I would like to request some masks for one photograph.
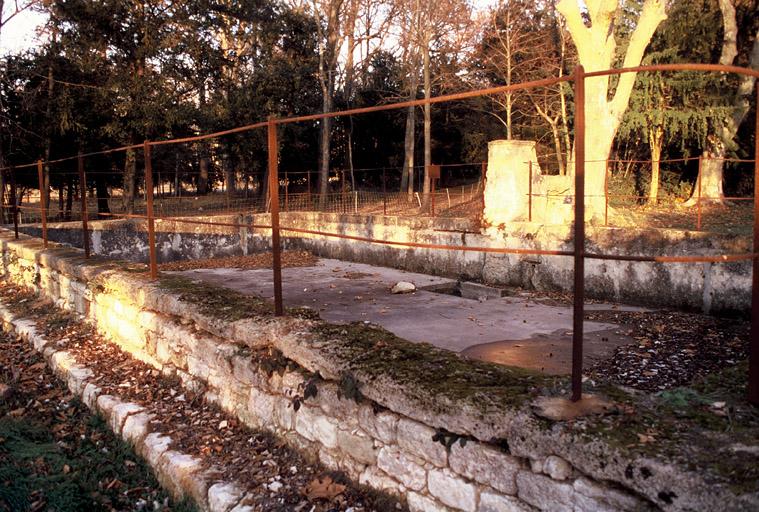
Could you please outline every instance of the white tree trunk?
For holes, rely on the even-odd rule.
[[[698,203],[699,184],[702,201],[707,201],[713,203],[724,203],[723,181],[725,157],[727,156],[727,147],[732,144],[743,121],[749,110],[751,97],[756,79],[750,76],[741,75],[734,102],[735,109],[733,115],[726,118],[718,130],[718,134],[711,134],[707,137],[706,146],[702,153],[702,166],[690,199],[685,204],[690,207]],[[731,0],[718,0],[723,20],[723,42],[719,64],[726,65],[732,65],[738,52],[737,47],[737,31],[736,12]],[[754,42],[749,59],[749,67],[759,69],[759,29],[754,37]]]
[[[610,77],[604,76],[589,78],[585,80],[586,156],[585,168],[586,182],[586,205],[589,215],[595,219],[603,214],[605,202],[604,195],[604,184],[607,162],[615,135],[628,104],[633,85],[636,77],[636,73],[626,73],[619,76],[613,97],[609,98]],[[557,9],[565,18],[568,30],[577,48],[579,60],[587,72],[598,71],[611,68],[615,58],[616,42],[614,38],[613,24],[618,5],[617,0],[589,0],[585,2],[590,25],[587,26],[577,0],[561,0],[557,5]],[[655,30],[666,17],[664,0],[645,0],[636,26],[630,38],[622,67],[634,67],[640,64],[645,50]],[[575,165],[570,165],[569,169],[574,170]]]

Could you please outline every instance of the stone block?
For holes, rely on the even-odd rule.
[[[326,415],[338,421],[344,426],[349,427],[358,426],[357,417],[359,408],[354,400],[340,398],[336,385],[329,383],[323,383],[319,385],[317,397],[312,400],[319,405]],[[313,403],[309,399],[309,404]]]
[[[259,426],[269,429],[273,428],[275,423],[275,412],[276,398],[251,386],[247,407],[250,414],[257,419]]]
[[[51,355],[50,360],[53,371],[57,376],[63,380],[67,380],[69,371],[70,368],[76,366],[76,360],[68,351],[57,351]]]
[[[430,498],[414,492],[408,492],[407,497],[408,507],[410,512],[450,512],[449,508]]]
[[[342,471],[350,478],[357,481],[367,466],[351,457],[344,454],[338,450],[333,451],[322,447],[319,451],[319,459],[326,468],[335,471]]]
[[[137,322],[144,330],[157,331],[159,324],[160,320],[159,316],[155,313],[150,311],[142,310],[137,316]]]
[[[281,428],[288,431],[293,430],[294,426],[294,418],[295,412],[291,401],[281,397],[278,397],[276,401],[275,412],[275,417],[278,425]]]
[[[101,392],[101,388],[91,383],[87,383],[85,387],[82,392],[82,401],[91,411],[96,412],[97,404],[97,400]]]
[[[138,445],[151,430],[150,427],[150,421],[155,418],[155,416],[144,412],[140,412],[127,417],[124,422],[121,434],[123,439],[133,445]]]
[[[136,445],[138,455],[142,456],[151,466],[155,467],[157,464],[162,454],[167,451],[171,443],[171,439],[170,438],[159,433],[151,433],[146,435],[141,444]]]
[[[212,485],[208,490],[208,507],[210,512],[228,512],[239,503],[243,496],[243,490],[235,484],[227,482],[222,482]]]
[[[477,504],[477,490],[475,486],[463,480],[453,473],[447,470],[430,470],[428,473],[428,489],[430,494],[438,499],[444,504],[458,510],[462,510],[468,512],[475,512]]]
[[[628,511],[644,509],[643,502],[637,497],[621,490],[602,485],[582,476],[574,481],[573,486],[577,494],[575,500],[579,503],[589,503],[588,500],[584,500],[580,497],[592,498],[600,509],[604,505],[612,509]],[[589,509],[586,505],[584,509]]]
[[[392,494],[399,494],[400,490],[399,483],[388,475],[376,467],[372,466],[368,466],[359,477],[359,484],[368,486],[375,489],[388,492]]]
[[[551,455],[544,460],[542,471],[556,480],[566,480],[572,476],[572,466],[565,460],[555,455]]]
[[[188,354],[187,357],[187,369],[188,373],[194,377],[202,380],[207,381],[211,372],[211,370],[205,361],[199,358],[194,355]]]
[[[80,396],[87,384],[87,380],[93,376],[93,372],[89,369],[85,367],[77,365],[71,366],[68,371],[68,376],[67,383],[69,388],[73,394]]]
[[[155,358],[163,364],[167,364],[172,362],[172,358],[173,354],[170,343],[165,337],[158,337],[155,341]]]
[[[329,448],[337,448],[337,426],[333,423],[318,409],[312,407],[302,406],[295,416],[295,431],[310,441],[316,441]]]
[[[399,418],[397,415],[386,411],[382,411],[376,414],[371,406],[360,406],[358,413],[358,422],[360,427],[372,437],[381,441],[387,444],[395,444],[397,439],[397,429]]]
[[[186,495],[188,491],[196,473],[202,468],[202,464],[201,460],[184,453],[171,450],[166,450],[159,459],[156,473],[160,482],[173,496],[178,498]],[[193,496],[195,500],[199,496]]]
[[[519,460],[511,456],[477,442],[469,441],[463,447],[457,441],[451,448],[449,459],[451,469],[457,473],[468,478],[490,486],[503,493],[513,495],[517,493],[516,482],[516,475],[521,466]]]
[[[369,437],[359,431],[355,431],[351,432],[342,430],[338,430],[337,437],[337,442],[339,450],[360,462],[366,464],[374,464],[377,459],[377,454],[374,445],[374,441]]]
[[[280,372],[273,372],[268,378],[267,384],[268,388],[282,394],[287,397],[292,397],[301,394],[305,385],[306,378],[301,372],[295,371],[284,371],[280,376]],[[321,393],[321,386],[319,390]]]
[[[483,491],[480,495],[480,500],[477,512],[530,512],[533,508],[513,497],[503,495],[488,491]]]
[[[97,410],[107,421],[110,417],[114,407],[122,402],[117,398],[111,395],[100,395],[97,399]]]
[[[127,417],[133,414],[139,413],[144,411],[144,408],[134,403],[120,403],[113,407],[109,420],[109,424],[111,428],[116,434],[120,435],[125,421]]]
[[[407,455],[395,447],[385,446],[379,452],[377,458],[377,466],[386,473],[391,475],[402,483],[408,488],[413,490],[420,491],[425,488],[427,481],[427,473],[423,466],[423,462],[415,457]]]
[[[397,427],[397,440],[398,444],[402,449],[419,457],[439,467],[445,467],[447,464],[448,455],[445,447],[432,439],[435,434],[433,429],[415,421],[404,418],[400,418]]]
[[[250,356],[246,356],[238,354],[232,358],[232,374],[237,381],[246,385],[251,385],[262,388],[266,385],[266,378],[258,371],[257,367],[252,361]]]
[[[574,490],[572,485],[556,481],[546,476],[533,473],[529,471],[520,471],[517,475],[518,498],[542,510],[548,510],[558,512],[569,512],[573,510],[574,506]]]

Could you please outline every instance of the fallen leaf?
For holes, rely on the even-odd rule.
[[[331,499],[345,492],[346,486],[335,482],[328,476],[323,477],[317,478],[309,483],[305,490],[305,494],[309,500],[320,499]]]

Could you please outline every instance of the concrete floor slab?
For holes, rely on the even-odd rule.
[[[314,267],[283,268],[283,295],[286,306],[308,307],[317,311],[323,319],[332,322],[366,321],[378,324],[401,337],[413,342],[424,342],[468,356],[501,363],[538,369],[550,373],[568,373],[570,367],[572,310],[569,306],[536,302],[526,293],[480,301],[419,289],[428,286],[443,287],[456,284],[455,280],[394,269],[330,259],[320,259]],[[190,278],[271,299],[273,295],[273,277],[270,269],[247,270],[222,268],[184,271],[180,273]],[[617,333],[618,325],[587,321],[585,325],[586,364],[610,356],[615,347],[632,339]],[[417,291],[410,294],[390,294],[390,288],[399,281],[410,281],[418,287]]]

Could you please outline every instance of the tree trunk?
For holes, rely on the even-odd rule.
[[[415,107],[412,106],[407,108],[406,127],[404,141],[404,153],[403,172],[401,182],[401,192],[406,191],[411,201],[414,190],[414,163],[415,141]]]
[[[100,173],[95,174],[95,179],[97,202],[98,217],[102,219],[107,219],[109,218],[110,210],[108,200],[110,196],[108,192],[108,188],[104,176]]]
[[[233,199],[236,194],[236,175],[235,170],[229,158],[224,158],[224,164],[225,178],[226,194],[229,199]]]
[[[128,149],[126,152],[126,157],[123,181],[123,207],[126,214],[133,214],[135,210],[136,171],[136,157],[133,149]]]
[[[64,218],[64,182],[62,178],[58,185],[58,208],[57,219],[63,222]]]
[[[69,176],[67,179],[66,188],[66,198],[65,207],[64,220],[71,221],[72,217],[72,210],[73,202],[74,188],[73,177]]]
[[[178,153],[175,157],[174,181],[174,185],[173,196],[177,197],[181,196],[180,188],[179,169],[179,158]]]
[[[206,195],[209,190],[208,186],[209,180],[209,170],[210,164],[208,156],[204,154],[200,157],[199,166],[199,176],[197,182],[197,195]]]
[[[655,206],[658,201],[658,193],[660,181],[660,164],[663,141],[663,126],[655,126],[649,133],[649,143],[652,161],[650,188],[648,200],[649,205]]]
[[[431,103],[425,103],[423,112],[424,116],[424,177],[422,189],[425,207],[428,200],[431,189],[431,179],[429,174],[432,161],[431,160]],[[423,65],[425,100],[431,99],[431,86],[430,65],[429,42],[424,46]]]
[[[319,184],[320,204],[323,205],[326,201],[329,188],[330,152],[330,140],[331,118],[322,118],[320,125],[320,147],[319,170]],[[323,92],[323,105],[322,112],[325,113],[331,112],[332,108],[332,100],[330,91]]]
[[[706,200],[712,203],[724,203],[723,185],[724,159],[727,155],[727,146],[732,145],[738,131],[750,108],[750,100],[756,80],[753,76],[741,75],[738,87],[733,103],[735,107],[732,116],[728,116],[718,129],[718,134],[711,134],[707,137],[706,146],[702,153],[701,173],[697,178],[691,198],[684,204],[688,206],[696,205],[698,201],[697,197],[700,182],[700,191],[702,200]],[[718,0],[723,20],[723,42],[719,64],[726,65],[732,65],[737,53],[737,31],[736,12],[731,0]],[[755,69],[759,68],[759,29],[754,37],[754,41],[749,58],[749,67]]]
[[[636,73],[624,73],[617,78],[613,98],[609,98],[610,77],[606,76],[585,79],[585,94],[586,142],[585,146],[586,208],[590,218],[594,220],[603,217],[605,203],[604,185],[607,163],[615,135],[629,102],[630,95],[636,78]],[[615,53],[616,45],[613,28],[618,6],[617,0],[596,0],[589,2],[587,13],[583,14],[576,0],[560,0],[555,8],[564,16],[568,30],[577,48],[579,61],[584,67],[586,73],[610,68],[617,57]],[[623,67],[634,67],[639,65],[648,44],[655,30],[666,17],[666,3],[662,0],[644,0],[640,17],[630,38],[622,64]],[[570,165],[570,172],[574,171],[574,165]]]
[[[548,121],[551,128],[554,144],[554,148],[558,164],[559,172],[560,175],[565,175],[566,173],[563,156],[563,150],[560,137],[558,125],[559,120]]]

